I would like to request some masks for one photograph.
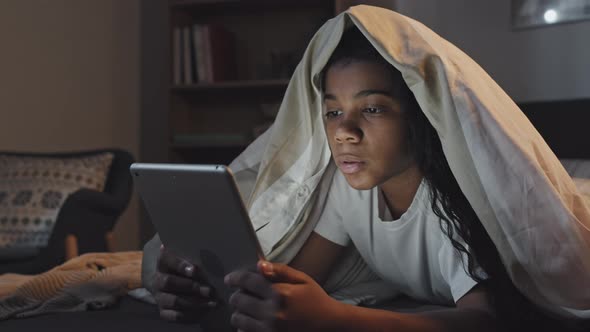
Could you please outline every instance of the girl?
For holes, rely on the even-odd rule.
[[[537,325],[537,329],[565,329],[565,317],[587,318],[590,305],[587,258],[589,211],[558,162],[512,102],[473,61],[420,24],[386,10],[361,5],[327,23],[315,36],[295,74],[268,140],[262,157],[241,162],[258,167],[240,167],[240,160],[232,165],[234,170],[259,168],[253,185],[243,179],[242,192],[250,192],[250,213],[269,261],[288,262],[290,266],[267,262],[259,263],[259,273],[237,270],[226,277],[227,284],[241,289],[230,298],[235,310],[231,323],[243,331],[385,330],[407,331],[516,330]],[[351,306],[335,300],[325,292],[336,265],[351,244],[377,276],[397,290],[416,299],[453,308],[417,314],[408,314]],[[163,252],[160,273],[183,274],[184,267],[191,276],[198,269]],[[168,296],[158,296],[164,315],[179,316]],[[177,286],[160,282],[154,287],[157,294],[180,292],[180,280]],[[186,300],[186,309],[205,305],[207,297],[199,297],[199,301]],[[255,155],[256,143],[243,156]],[[570,276],[567,269],[576,269],[577,275]]]

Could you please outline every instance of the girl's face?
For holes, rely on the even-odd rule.
[[[400,104],[392,95],[393,83],[388,71],[380,64],[358,61],[332,65],[326,73],[325,81],[323,114],[326,134],[336,164],[351,186],[358,190],[366,190],[382,184],[414,166],[414,161],[408,152],[406,143],[407,131]]]

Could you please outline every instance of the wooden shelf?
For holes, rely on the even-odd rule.
[[[228,164],[246,148],[259,130],[272,121],[272,115],[281,101],[289,83],[289,79],[269,79],[288,76],[301,57],[311,38],[322,25],[339,11],[346,7],[343,0],[148,0],[142,5],[141,20],[142,39],[142,54],[146,56],[141,62],[142,74],[141,158],[155,162]],[[185,85],[173,85],[184,80],[175,80],[175,52],[179,51],[174,29],[192,27],[196,25],[220,26],[235,36],[236,73],[234,81]],[[147,240],[151,236],[148,225],[146,233],[142,228],[142,239]],[[237,136],[241,133],[245,134],[242,140]],[[183,52],[186,40],[181,41]]]
[[[259,0],[250,0],[246,1],[236,0],[169,0],[170,7],[173,9],[182,9],[192,7],[199,7],[201,8],[209,6],[213,7],[220,6],[236,6],[256,8],[256,7],[273,8],[279,8],[287,6],[292,7],[315,7],[324,6],[328,3],[333,4],[335,0]]]
[[[235,3],[239,3],[239,0],[170,0],[170,6],[173,7],[182,7],[198,5],[207,5],[220,4]]]
[[[207,143],[203,142],[204,143],[172,143],[170,146],[171,148],[179,150],[194,149],[207,149],[228,148],[246,148],[249,143],[233,143],[217,142],[213,143],[211,142]]]
[[[184,92],[209,91],[212,90],[251,89],[285,89],[290,81],[287,79],[277,79],[275,80],[261,80],[239,81],[231,81],[211,83],[201,83],[189,85],[175,85],[171,87],[171,91]]]
[[[166,112],[166,119],[152,124],[150,128],[162,127],[158,137],[166,141],[160,144],[166,149],[166,158],[171,162],[198,163],[206,162],[229,163],[253,141],[255,134],[271,123],[289,84],[289,78],[313,35],[324,22],[334,16],[335,10],[340,4],[340,0],[163,0],[166,10],[158,11],[167,16],[160,21],[166,25],[166,30],[160,34],[165,37],[155,49],[166,49],[160,56],[167,62],[152,68],[158,68],[159,77],[167,79],[164,86],[158,85],[158,97],[168,105],[156,108],[153,112]],[[216,78],[227,80],[212,82],[198,82],[199,75],[194,69],[200,65],[202,69],[219,69]],[[206,64],[196,61],[201,54],[220,62],[210,61]],[[222,46],[231,49],[231,53],[219,52]],[[212,40],[218,40],[217,47],[213,47]],[[221,66],[224,61],[233,68]],[[232,74],[225,75],[222,69],[226,69]],[[221,55],[236,55],[222,59]],[[182,82],[192,82],[195,84],[175,84]],[[214,57],[213,50],[217,50],[218,57]],[[186,77],[190,70],[192,78]]]
[[[252,140],[247,135],[239,134],[184,134],[186,135],[179,134],[174,136],[170,146],[176,149],[199,148],[211,148],[234,147],[246,147]]]

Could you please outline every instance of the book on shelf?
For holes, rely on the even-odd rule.
[[[183,53],[183,83],[189,85],[195,83],[196,72],[193,67],[194,67],[194,63],[193,65],[195,50],[193,43],[192,32],[190,27],[185,27],[182,29]]]
[[[181,85],[183,81],[183,61],[182,57],[183,53],[182,44],[183,44],[182,37],[182,31],[180,27],[175,27],[173,31],[173,81],[175,85]]]
[[[221,26],[219,25],[205,25],[204,27],[206,39],[206,44],[205,48],[207,61],[207,74],[208,82],[217,82],[222,81],[233,80],[237,79],[235,38],[233,34]]]
[[[237,79],[236,48],[235,36],[225,28],[219,25],[209,24],[196,24],[190,27],[178,27],[173,29],[173,56],[174,84],[177,85],[200,83],[209,83],[233,80]]]
[[[192,29],[195,51],[193,54],[195,58],[194,63],[196,64],[197,72],[197,81],[202,82],[206,81],[205,76],[205,70],[206,66],[205,61],[203,49],[204,47],[204,43],[202,29],[200,25],[193,25]]]

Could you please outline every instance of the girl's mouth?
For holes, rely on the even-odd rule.
[[[361,161],[340,161],[339,163],[338,161],[338,166],[343,173],[346,174],[351,174],[359,172],[364,166],[365,163]]]

